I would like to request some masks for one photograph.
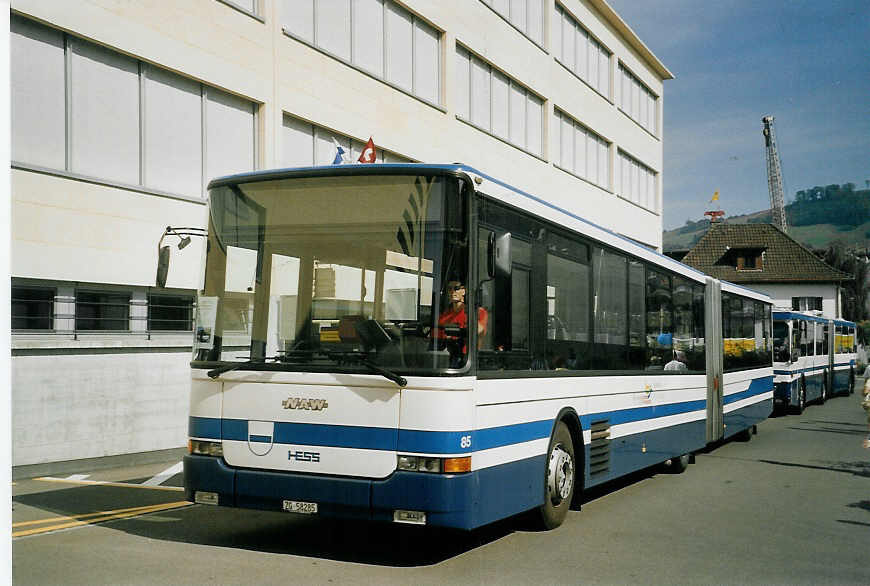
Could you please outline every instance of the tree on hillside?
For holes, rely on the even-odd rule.
[[[870,263],[866,258],[858,256],[852,252],[840,241],[834,241],[823,251],[816,254],[829,265],[853,276],[853,280],[842,283],[842,317],[853,322],[868,319],[867,303],[868,289],[868,278],[870,278]]]

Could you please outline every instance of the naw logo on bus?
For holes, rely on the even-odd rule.
[[[317,411],[326,410],[328,407],[328,402],[323,399],[315,399],[305,398],[291,397],[282,401],[282,406],[284,409],[299,410],[310,410]]]

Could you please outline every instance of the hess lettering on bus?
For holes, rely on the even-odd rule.
[[[293,460],[301,462],[305,462],[320,463],[320,453],[318,452],[299,451],[289,450],[288,455],[288,460]]]

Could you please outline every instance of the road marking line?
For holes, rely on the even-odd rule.
[[[73,480],[61,478],[49,477],[40,477],[33,480],[60,483],[66,483],[80,485],[97,485],[119,487],[144,489],[183,492],[183,487],[159,486],[155,486],[131,483],[115,482],[92,480]]]
[[[17,522],[12,524],[12,528],[42,524],[52,522],[79,520],[91,517],[96,517],[115,514],[146,510],[158,505],[147,505],[142,506],[113,510],[100,511],[91,513],[84,513],[76,515],[62,516],[26,521]]]
[[[194,504],[187,501],[181,501],[179,502],[169,503],[138,508],[137,510],[116,513],[88,520],[76,520],[51,526],[24,530],[12,533],[13,538],[45,533],[70,528],[96,524],[114,520],[128,518],[155,512],[173,509],[190,506]]]
[[[173,476],[183,471],[183,462],[179,462],[143,483],[143,485],[150,486],[158,486]]]
[[[66,479],[71,480],[82,480],[86,479],[91,475],[87,474],[75,474],[67,477]]]

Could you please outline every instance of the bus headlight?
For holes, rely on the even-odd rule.
[[[221,442],[215,442],[190,439],[188,443],[188,453],[192,455],[203,455],[217,457],[223,457],[222,446]]]
[[[451,474],[469,472],[471,471],[471,456],[455,458],[442,458],[422,456],[404,455],[398,455],[397,469],[407,471],[430,473],[444,473]]]

